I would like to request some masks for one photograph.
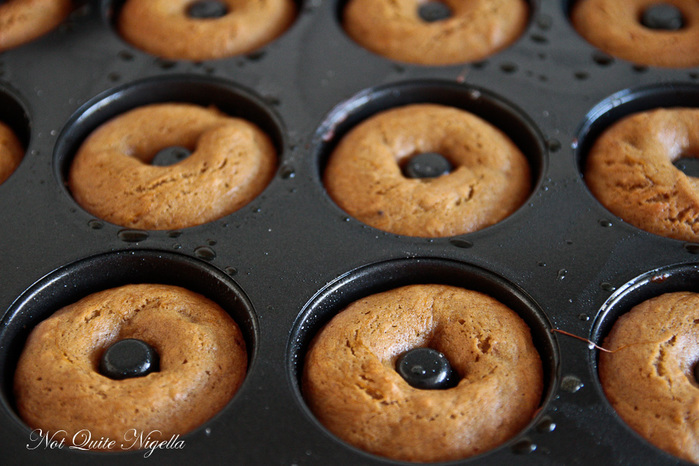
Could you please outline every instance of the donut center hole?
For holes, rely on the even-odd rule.
[[[187,16],[194,19],[216,19],[225,16],[229,11],[227,6],[223,1],[217,0],[199,0],[190,5],[187,10]]]
[[[675,31],[683,28],[685,24],[685,20],[680,9],[673,5],[666,3],[658,3],[649,6],[641,13],[640,23],[644,26],[650,29],[668,31]]]
[[[691,157],[681,157],[673,162],[673,165],[681,171],[688,176],[693,177],[699,178],[699,158]]]
[[[191,155],[191,151],[186,148],[179,146],[171,146],[163,149],[156,153],[156,154],[151,161],[151,165],[158,166],[168,166],[173,165],[185,159]]]
[[[396,361],[396,370],[406,382],[414,388],[431,390],[434,389],[446,389],[455,387],[458,383],[459,378],[457,373],[452,368],[450,363],[443,353],[430,348],[414,348],[402,354]]]
[[[453,16],[452,11],[447,4],[440,1],[433,0],[433,1],[422,2],[418,7],[418,15],[424,22],[435,22],[445,20]]]
[[[116,342],[106,349],[102,355],[99,362],[99,373],[109,378],[117,380],[146,376],[150,373],[159,371],[159,356],[155,349],[147,343],[138,339],[124,339]]]
[[[402,164],[401,169],[404,176],[408,178],[420,179],[433,178],[448,174],[453,170],[453,166],[445,156],[435,152],[426,152],[417,154],[409,158]]]

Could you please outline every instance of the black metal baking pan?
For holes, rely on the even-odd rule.
[[[0,307],[3,317],[0,333],[0,447],[4,464],[154,464],[399,464],[353,448],[333,436],[317,422],[304,403],[298,383],[305,349],[319,327],[351,300],[403,284],[426,282],[449,283],[487,292],[513,307],[529,324],[545,367],[545,390],[539,413],[524,431],[497,449],[455,464],[680,464],[679,460],[645,442],[621,421],[604,397],[596,372],[597,352],[586,343],[554,331],[562,330],[599,343],[619,315],[647,297],[678,289],[699,290],[699,246],[654,235],[631,226],[607,211],[586,189],[581,170],[591,141],[610,123],[631,112],[659,106],[699,106],[699,69],[645,68],[601,53],[576,34],[567,17],[572,0],[530,0],[531,16],[525,34],[510,47],[479,63],[434,67],[405,64],[382,58],[353,43],[343,32],[340,22],[341,1],[299,0],[299,14],[291,28],[276,41],[249,55],[202,62],[161,60],[136,49],[120,38],[113,24],[119,1],[84,1],[59,28],[40,39],[0,54],[0,118],[14,128],[28,149],[20,166],[0,188]],[[251,351],[248,378],[229,405],[205,425],[182,437],[183,447],[108,454],[37,445],[13,408],[12,372],[26,335],[36,323],[60,307],[95,291],[130,282],[156,282],[183,285],[218,301],[238,320]],[[337,140],[354,124],[379,110],[414,102],[438,102],[465,108],[503,129],[520,147],[532,165],[533,192],[523,206],[504,221],[472,234],[432,239],[401,236],[381,232],[347,216],[327,195],[320,180],[324,163]],[[170,100],[211,104],[257,123],[270,134],[279,152],[279,170],[268,188],[248,206],[215,222],[176,231],[132,231],[93,217],[76,204],[65,185],[67,168],[75,151],[88,132],[112,116],[139,105]]]

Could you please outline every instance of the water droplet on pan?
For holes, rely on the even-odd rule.
[[[117,53],[119,58],[125,61],[130,61],[134,60],[134,54],[129,51],[123,50]]]
[[[516,72],[518,68],[516,64],[508,62],[506,63],[501,64],[500,69],[505,73],[510,74]]]
[[[531,40],[536,43],[543,44],[549,43],[548,42],[548,38],[542,34],[535,33],[530,36]]]
[[[464,249],[471,248],[474,244],[470,241],[458,238],[453,238],[449,240],[449,243],[456,247]]]
[[[88,226],[93,229],[96,230],[102,229],[104,227],[104,223],[102,221],[94,219],[88,221]]]
[[[546,416],[537,424],[537,431],[540,433],[549,433],[554,431],[556,427],[556,424],[550,417]]]
[[[695,243],[687,243],[682,247],[688,252],[692,254],[699,254],[699,244]]]
[[[287,166],[283,166],[280,170],[280,175],[282,179],[291,179],[295,177],[295,170],[291,167]]]
[[[135,243],[145,241],[149,236],[148,232],[141,230],[122,230],[117,233],[118,238],[124,242]]]
[[[547,141],[547,145],[550,151],[552,152],[556,152],[561,149],[561,144],[559,140],[552,138]]]
[[[576,376],[572,375],[567,375],[562,378],[561,385],[561,389],[567,392],[572,393],[576,393],[585,386],[580,379]]]
[[[514,444],[512,447],[512,451],[516,454],[528,454],[532,453],[537,450],[537,445],[532,442],[531,440],[527,439],[522,439]]]
[[[602,282],[600,285],[601,288],[606,291],[615,291],[616,289],[616,287],[612,284],[608,282]]]
[[[194,249],[194,253],[198,258],[209,261],[213,260],[217,256],[214,250],[207,246],[201,246]]]
[[[609,55],[605,54],[601,52],[597,52],[593,54],[592,58],[595,63],[601,66],[608,66],[614,62],[614,58]]]

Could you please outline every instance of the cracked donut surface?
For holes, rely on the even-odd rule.
[[[619,415],[628,425],[652,444],[678,457],[697,463],[699,459],[699,387],[693,373],[695,364],[699,361],[699,294],[691,292],[675,292],[662,295],[643,302],[619,318],[604,342],[604,347],[614,353],[601,352],[599,358],[599,374],[606,396]]]
[[[424,1],[418,0],[350,0],[343,11],[343,28],[352,39],[370,51],[395,60],[424,65],[447,65],[481,60],[510,45],[520,37],[526,28],[529,16],[529,7],[525,0],[442,0],[451,11],[451,16],[443,20],[431,22],[422,20],[417,10]]]
[[[576,0],[571,11],[571,22],[580,35],[593,45],[610,55],[642,65],[675,68],[693,67],[699,65],[699,3],[694,0]],[[654,29],[644,26],[640,20],[646,9],[659,4],[668,4],[677,8],[683,16],[685,25],[678,30],[666,30]]]
[[[531,190],[530,170],[526,158],[504,133],[475,115],[455,108],[432,104],[415,104],[384,111],[362,122],[343,137],[329,158],[324,174],[324,184],[330,197],[352,217],[381,230],[403,235],[425,237],[445,237],[471,232],[493,224],[507,217],[524,203]],[[401,166],[416,154],[436,151],[449,160],[454,167],[451,173],[435,178],[409,179],[402,174]]]
[[[215,109],[180,103],[167,103],[143,106],[120,115],[104,124],[88,136],[71,164],[68,186],[76,201],[87,211],[104,220],[126,227],[153,230],[177,229],[202,224],[225,216],[241,208],[261,193],[273,177],[277,164],[276,151],[269,137],[255,125],[245,120],[228,116]],[[161,149],[180,146],[192,151],[189,157],[171,166],[154,166],[149,163]]]
[[[189,16],[187,11],[197,0],[128,0],[124,5],[119,16],[118,25],[119,31],[125,39],[137,47],[153,55],[168,59],[192,60],[196,61],[218,59],[251,52],[274,40],[289,28],[296,16],[296,4],[294,0],[220,0],[226,6],[226,12],[222,17],[208,18],[194,18]]]
[[[455,460],[484,452],[501,444],[522,430],[532,419],[540,403],[543,381],[541,360],[532,342],[529,328],[516,313],[489,296],[457,287],[432,284],[401,287],[358,300],[336,315],[314,338],[306,355],[302,379],[304,398],[319,421],[335,435],[355,446],[375,454],[401,460],[427,462]],[[460,378],[457,387],[443,390],[424,390],[411,387],[395,370],[396,359],[403,353],[417,347],[429,347],[443,353]]]
[[[12,0],[0,4],[0,52],[22,45],[38,38],[51,31],[64,21],[73,9],[72,0]]]
[[[183,435],[210,419],[230,401],[245,377],[247,366],[247,351],[239,327],[223,309],[203,296],[180,287],[150,284],[137,284],[115,288],[92,294],[75,303],[61,309],[35,327],[28,338],[19,360],[14,379],[14,391],[17,408],[22,418],[31,428],[54,433],[57,441],[64,437],[66,444],[82,442],[81,431],[88,430],[93,439],[108,438],[115,441],[114,450],[130,447],[139,448],[139,442],[131,442],[133,432],[151,434],[151,440],[168,440],[175,435]],[[160,369],[145,376],[116,380],[101,375],[98,368],[101,355],[112,343],[129,338],[139,339],[153,347],[159,355]]]
[[[597,139],[588,154],[584,178],[593,195],[613,213],[632,225],[658,235],[689,241],[699,241],[699,180],[684,173],[672,164],[675,160],[686,157],[699,157],[699,109],[676,108],[672,109],[661,109],[635,114],[621,120],[610,127]]]
[[[13,131],[8,126],[1,122],[0,123],[0,183],[3,183],[15,170],[21,161],[24,155],[24,150],[22,145]]]

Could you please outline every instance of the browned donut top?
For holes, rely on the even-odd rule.
[[[694,0],[635,0],[576,0],[571,11],[571,21],[577,31],[593,45],[611,55],[643,65],[676,68],[699,66],[699,3]],[[660,3],[673,5],[681,11],[685,21],[685,26],[678,30],[661,30],[648,28],[641,23],[640,19],[646,8]]]
[[[71,166],[68,183],[75,200],[84,208],[95,216],[125,227],[158,230],[175,229],[198,225],[220,218],[237,210],[255,198],[271,181],[277,164],[276,151],[269,137],[255,125],[243,119],[230,117],[212,108],[205,108],[190,104],[169,103],[143,106],[116,117],[95,130],[81,146]],[[155,166],[148,164],[161,149],[179,145],[193,151],[189,157],[171,166]]]
[[[68,443],[81,429],[88,429],[94,439],[107,437],[118,442],[114,449],[120,450],[122,444],[128,446],[129,431],[133,429],[144,434],[157,430],[152,439],[169,439],[176,434],[183,434],[202,424],[226,405],[241,384],[246,372],[247,354],[241,332],[231,317],[216,304],[202,296],[179,287],[160,285],[128,285],[93,294],[60,310],[36,326],[28,338],[17,367],[14,386],[17,408],[21,416],[30,427],[56,433]],[[101,355],[110,344],[126,338],[136,338],[150,344],[160,355],[160,370],[142,377],[114,380],[100,374],[97,369]]]
[[[524,428],[531,420],[540,402],[543,380],[540,358],[532,342],[528,326],[512,311],[497,301],[481,293],[443,285],[412,285],[373,295],[357,301],[335,316],[314,339],[306,356],[303,377],[303,392],[308,405],[321,423],[337,436],[353,445],[375,454],[401,460],[428,462],[454,460],[484,452],[501,444]],[[404,352],[414,347],[430,347],[443,353],[460,376],[458,386],[445,390],[423,390],[411,387],[395,370],[396,359]]]
[[[426,22],[419,17],[418,8],[424,2],[417,0],[349,0],[343,12],[343,26],[350,37],[368,50],[395,60],[425,65],[446,65],[480,60],[499,51],[514,42],[525,30],[529,14],[528,3],[523,0],[443,0],[452,12],[451,17],[440,21]]]
[[[384,111],[359,124],[344,137],[329,158],[323,180],[329,195],[347,213],[365,223],[382,230],[403,235],[429,237],[451,236],[478,230],[504,219],[523,204],[530,192],[530,171],[526,158],[503,132],[474,115],[459,109],[431,104],[415,104]],[[437,152],[449,159],[455,168],[451,173],[437,178],[409,179],[402,175],[401,165],[413,156],[424,152]]]
[[[59,25],[69,14],[73,8],[71,0],[11,0],[0,5],[0,51],[8,50],[33,40],[47,33]]]
[[[659,109],[633,115],[619,121],[603,133],[594,144],[587,158],[585,180],[591,191],[609,210],[632,225],[656,234],[682,240],[695,241],[699,239],[699,181],[695,178],[688,176],[671,163],[682,157],[699,157],[699,109]]]
[[[227,13],[223,17],[198,19],[189,16],[187,10],[194,2],[190,0],[128,0],[124,5],[119,16],[118,24],[120,32],[127,41],[147,52],[167,59],[202,60],[218,59],[251,52],[274,40],[290,27],[296,15],[296,4],[294,0],[221,0],[227,8]]]
[[[694,366],[699,360],[699,294],[688,292],[677,292],[663,295],[644,302],[619,318],[603,344],[614,353],[600,353],[599,372],[602,385],[609,400],[620,416],[628,425],[654,445],[688,461],[699,462],[699,385],[693,375]]]
[[[14,133],[8,126],[1,122],[0,123],[0,183],[4,182],[14,171],[21,161],[24,155],[24,149]]]

